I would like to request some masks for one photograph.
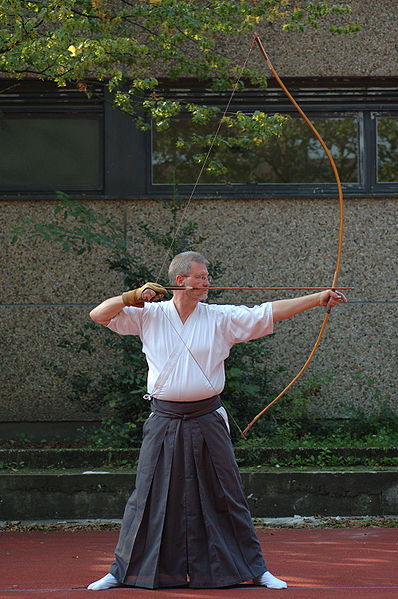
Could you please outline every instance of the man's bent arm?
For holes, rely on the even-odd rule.
[[[114,316],[116,316],[125,306],[125,305],[122,299],[122,295],[113,297],[106,300],[93,309],[90,313],[90,317],[94,322],[107,326]]]
[[[327,306],[329,301],[332,308],[341,302],[347,303],[345,296],[341,293],[330,290],[326,290],[321,292],[305,296],[283,300],[279,300],[272,302],[273,316],[273,321],[275,322],[289,318],[295,315],[317,306]]]

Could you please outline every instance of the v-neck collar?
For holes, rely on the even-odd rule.
[[[193,315],[197,313],[199,309],[198,306],[200,302],[198,302],[194,309],[184,322],[183,322],[181,318],[174,302],[174,298],[169,301],[172,305],[172,313],[175,321],[178,322],[180,329],[184,328],[189,322],[189,321],[193,319]]]

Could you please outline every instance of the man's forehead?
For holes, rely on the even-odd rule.
[[[190,264],[191,270],[192,271],[199,271],[207,272],[207,266],[204,264],[199,262],[193,261],[192,260]]]

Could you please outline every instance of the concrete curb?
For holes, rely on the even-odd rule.
[[[398,515],[374,516],[331,516],[325,517],[303,516],[296,515],[292,517],[276,518],[253,518],[254,525],[258,528],[270,528],[274,529],[289,528],[396,528],[398,523]],[[0,531],[23,532],[46,531],[96,531],[119,530],[122,521],[120,517],[111,519],[61,519],[0,521]]]

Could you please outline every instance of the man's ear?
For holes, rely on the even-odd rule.
[[[181,275],[177,275],[176,278],[176,285],[179,286],[184,286],[184,277]]]

